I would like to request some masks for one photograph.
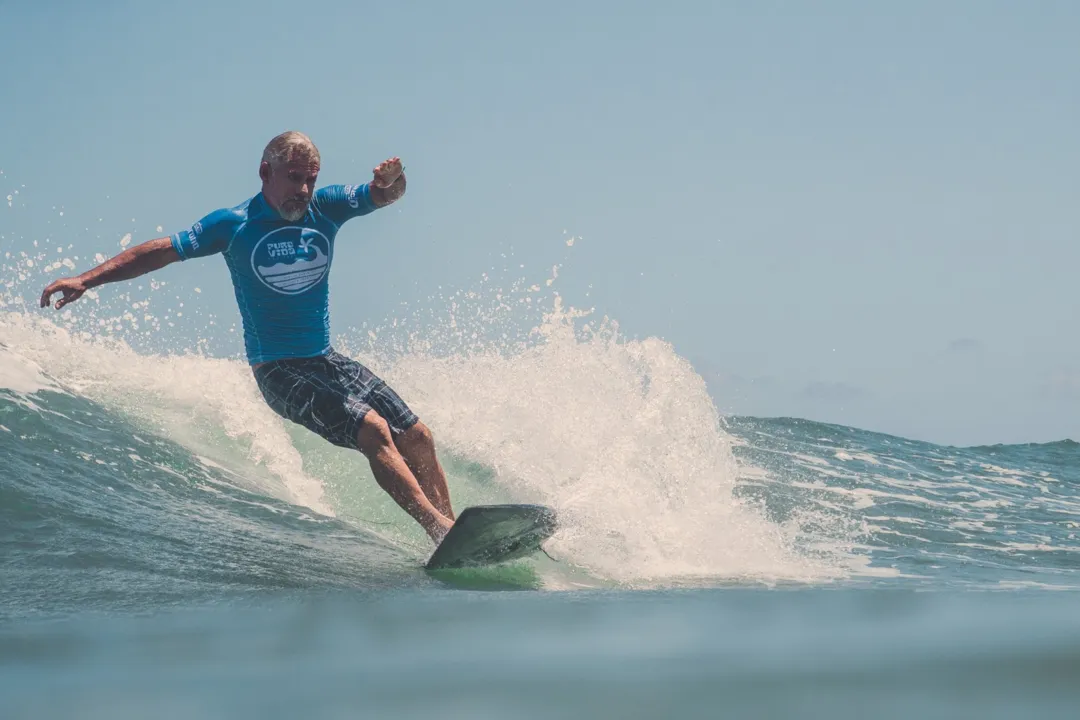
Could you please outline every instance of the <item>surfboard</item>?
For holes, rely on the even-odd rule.
[[[507,504],[499,505],[470,506],[460,513],[454,525],[439,545],[425,566],[428,570],[486,566],[521,558],[539,551],[541,544],[555,532],[557,525],[555,512],[548,507],[532,504]]]

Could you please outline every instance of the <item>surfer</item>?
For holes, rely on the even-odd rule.
[[[367,457],[378,484],[438,543],[455,522],[443,469],[437,458],[432,434],[394,390],[363,365],[335,351],[330,345],[328,276],[336,233],[344,222],[396,202],[407,189],[401,159],[393,157],[374,168],[372,181],[362,185],[330,185],[315,191],[321,154],[305,134],[289,130],[269,141],[259,167],[262,190],[236,207],[214,211],[183,231],[134,246],[79,276],[56,280],[45,288],[39,304],[48,307],[54,294],[63,293],[55,304],[56,310],[79,299],[88,288],[137,277],[175,262],[221,253],[230,271],[243,325],[246,355],[261,394],[275,413],[316,433],[335,445],[357,449]]]

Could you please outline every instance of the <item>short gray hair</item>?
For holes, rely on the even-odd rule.
[[[307,135],[298,131],[288,131],[278,135],[268,143],[263,152],[262,161],[267,162],[273,167],[278,167],[288,162],[301,153],[305,158],[320,162],[320,155],[315,145]]]

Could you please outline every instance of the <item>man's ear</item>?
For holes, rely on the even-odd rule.
[[[265,161],[260,163],[259,172],[259,176],[263,182],[267,182],[271,175],[271,167],[269,162]]]

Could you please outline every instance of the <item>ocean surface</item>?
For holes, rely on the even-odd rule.
[[[202,352],[163,352],[131,330],[142,312],[45,314],[29,306],[13,278],[0,313],[0,718],[421,717],[1075,717],[1080,695],[1080,543],[1080,444],[1068,441],[1039,445],[956,448],[790,418],[721,417],[700,375],[664,341],[623,339],[612,324],[584,320],[555,299],[521,343],[492,343],[458,324],[444,343],[398,344],[383,354],[375,334],[337,343],[390,381],[434,430],[457,509],[478,503],[539,502],[556,508],[563,524],[542,555],[497,568],[429,574],[421,568],[432,549],[422,532],[378,489],[363,459],[282,421],[265,406],[244,363]],[[143,330],[162,331],[148,313]]]

